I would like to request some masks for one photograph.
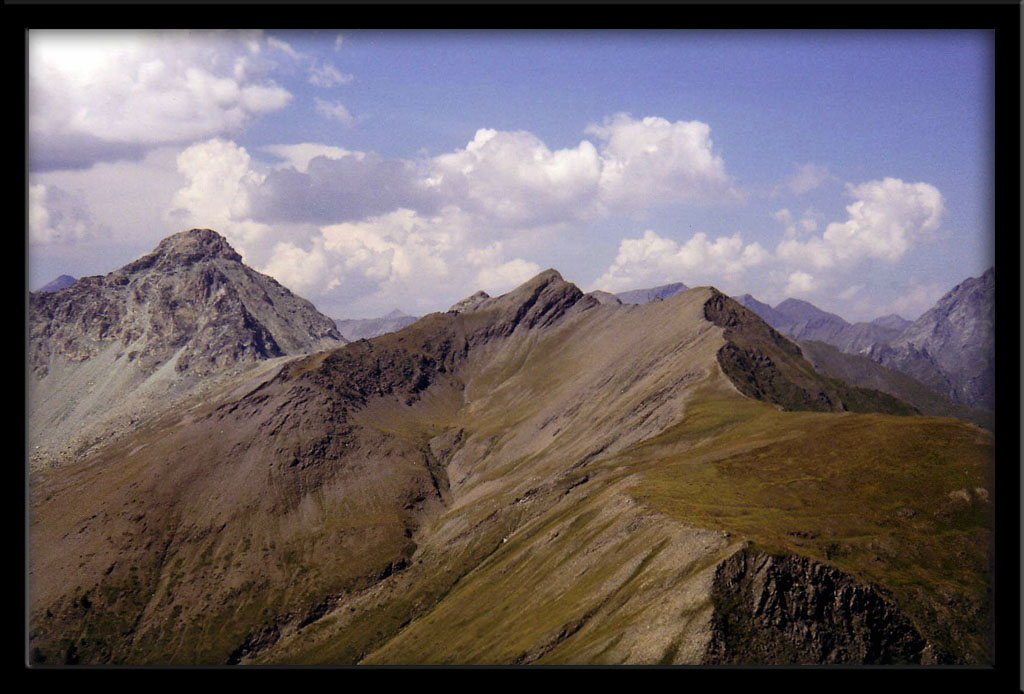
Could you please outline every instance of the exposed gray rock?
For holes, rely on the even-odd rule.
[[[319,313],[311,303],[293,294],[274,279],[250,269],[222,236],[209,229],[194,229],[164,238],[153,252],[105,276],[84,277],[63,292],[32,295],[30,302],[30,360],[33,373],[40,378],[47,374],[52,358],[81,362],[97,355],[109,343],[120,343],[124,363],[133,363],[150,373],[177,355],[176,370],[205,376],[236,364],[319,350],[345,344],[331,320]]]
[[[994,266],[978,278],[970,278],[955,287],[938,301],[936,305],[903,331],[890,344],[876,344],[865,350],[866,355],[880,364],[904,372],[959,403],[994,411]]]

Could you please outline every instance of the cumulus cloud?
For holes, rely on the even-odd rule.
[[[446,200],[455,201],[465,209],[513,224],[534,224],[586,217],[593,213],[597,195],[601,164],[596,150],[590,142],[584,140],[575,148],[552,151],[533,134],[526,132],[505,132],[481,128],[464,149],[436,157],[431,163],[431,175],[425,182]]]
[[[265,180],[265,175],[255,170],[250,156],[246,150],[233,142],[217,138],[188,147],[177,156],[177,168],[187,183],[175,193],[168,218],[181,229],[192,226],[211,228],[223,234],[250,263],[254,261],[246,252],[256,250],[258,243],[271,231],[268,226],[251,219],[251,197],[254,190]]]
[[[787,284],[785,290],[786,296],[805,296],[814,292],[819,288],[819,284],[812,275],[801,271],[795,271],[789,275]]]
[[[576,147],[553,150],[532,133],[480,129],[466,147],[434,158],[430,163],[431,175],[427,181],[448,201],[457,201],[468,209],[516,224],[534,224],[586,220],[611,214],[623,214],[667,204],[733,200],[737,197],[721,157],[714,154],[708,125],[699,122],[671,121],[654,117],[638,120],[620,113],[599,125],[590,125],[584,132],[594,136],[600,146],[584,139]]]
[[[283,160],[276,168],[285,168],[290,167],[301,173],[307,173],[309,162],[317,157],[325,157],[329,159],[340,159],[350,156],[360,160],[365,157],[365,153],[352,151],[339,147],[315,143],[297,143],[295,144],[283,144],[262,146],[260,150],[271,154]]]
[[[263,114],[281,109],[289,103],[292,95],[269,78],[270,65],[261,54],[261,46],[267,41],[260,32],[110,31],[32,30],[28,38],[29,124],[30,160],[34,168],[79,165],[136,153],[147,147],[231,133]],[[82,144],[92,149],[92,159],[83,162]]]
[[[940,225],[944,210],[943,197],[936,188],[926,183],[906,183],[899,179],[887,178],[847,187],[848,194],[857,200],[847,207],[848,220],[830,223],[820,237],[814,236],[802,241],[791,235],[782,240],[776,250],[777,256],[797,266],[809,266],[820,269],[852,265],[864,259],[877,259],[890,262],[898,261],[917,243],[927,238]]]
[[[260,269],[330,310],[335,317],[371,315],[387,306],[399,306],[414,312],[437,310],[440,304],[451,303],[483,287],[491,291],[504,291],[539,273],[539,266],[522,258],[508,258],[499,242],[491,242],[474,223],[473,218],[457,208],[448,208],[433,216],[423,216],[410,209],[401,209],[362,220],[319,227],[304,244],[285,242],[275,245],[268,260]]]
[[[683,243],[662,237],[652,230],[646,230],[641,238],[621,240],[616,260],[594,284],[595,288],[615,292],[655,284],[682,281],[690,285],[702,283],[720,284],[723,280],[730,282],[737,280],[747,269],[761,264],[770,259],[770,255],[759,243],[744,244],[740,234],[718,237],[712,242],[704,232],[699,232]]]
[[[658,117],[647,117],[637,120],[626,114],[619,114],[598,125],[590,125],[585,132],[602,140],[601,154],[602,162],[600,179],[601,197],[609,205],[632,209],[642,209],[652,205],[677,202],[703,202],[735,199],[737,195],[721,157],[714,153],[708,124],[697,121],[671,121]]]

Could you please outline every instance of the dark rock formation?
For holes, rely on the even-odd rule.
[[[934,662],[933,651],[910,621],[894,604],[875,589],[832,567],[806,558],[793,555],[777,556],[747,549],[736,553],[718,566],[712,586],[712,636],[705,655],[705,664],[913,664]]]

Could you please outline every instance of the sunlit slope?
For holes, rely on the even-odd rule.
[[[45,662],[174,663],[409,663],[696,662],[757,659],[759,651],[727,639],[721,624],[748,619],[742,606],[725,604],[722,566],[740,551],[794,551],[881,587],[913,620],[912,637],[869,652],[859,648],[875,631],[819,656],[825,662],[917,662],[923,645],[965,662],[984,657],[983,636],[955,604],[984,603],[981,564],[988,533],[982,491],[990,439],[968,424],[933,418],[835,413],[844,409],[909,410],[901,402],[818,376],[790,343],[713,288],[699,288],[641,306],[600,305],[549,270],[509,294],[483,301],[467,312],[429,315],[400,331],[287,363],[276,373],[253,375],[112,445],[63,476],[40,472],[32,481],[30,588],[33,656]],[[914,467],[930,463],[933,451],[942,452],[933,487],[913,484]],[[976,541],[962,558],[953,531]],[[829,412],[784,412],[801,406]]]

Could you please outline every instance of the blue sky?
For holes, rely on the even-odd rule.
[[[267,272],[335,318],[379,316],[396,307],[415,314],[439,310],[480,288],[498,294],[550,266],[584,289],[624,290],[676,281],[754,295],[772,304],[793,295],[857,321],[895,312],[913,320],[955,284],[992,266],[992,43],[987,31],[434,32],[341,30],[196,33],[29,32],[29,287],[36,288],[59,274],[103,274],[152,249],[167,234],[197,225],[223,232],[253,268]]]

